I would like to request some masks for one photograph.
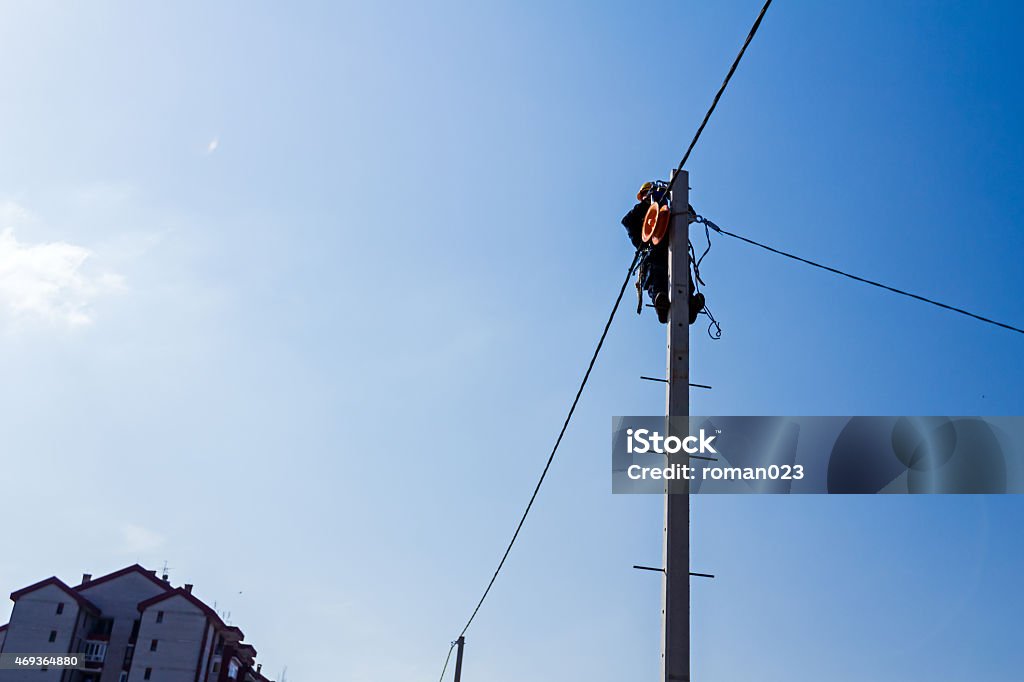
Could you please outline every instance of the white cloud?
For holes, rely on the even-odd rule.
[[[208,143],[206,151],[207,151],[207,154],[211,154],[216,151],[219,146],[219,138],[215,137]]]
[[[8,200],[0,201],[0,226],[6,227],[15,224],[22,224],[30,222],[32,217],[29,211],[19,204],[13,201]]]
[[[12,228],[0,230],[0,311],[16,319],[32,318],[54,324],[78,327],[92,323],[91,304],[97,297],[123,288],[123,281],[120,276],[105,272],[89,272],[86,264],[93,254],[88,248],[64,242],[25,243],[17,241]],[[9,217],[13,209],[4,205],[0,218]]]
[[[131,523],[122,523],[119,527],[121,538],[120,550],[127,554],[139,554],[153,551],[163,546],[164,538],[153,530]]]

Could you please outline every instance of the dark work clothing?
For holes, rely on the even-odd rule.
[[[653,246],[641,269],[641,285],[651,298],[652,303],[658,293],[668,291],[668,255],[667,242],[663,241],[658,246]]]
[[[653,302],[658,294],[668,292],[668,256],[667,239],[662,241],[657,245],[645,244],[642,239],[642,229],[645,216],[650,205],[650,201],[640,201],[623,217],[622,222],[632,243],[636,249],[650,248],[650,251],[640,269],[640,281],[643,288],[648,294]],[[692,276],[687,268],[689,276],[689,290],[691,297],[695,294]]]
[[[623,218],[622,222],[635,249],[642,249],[645,245],[642,239],[642,229],[645,216],[651,202],[645,201],[637,203]]]
[[[663,292],[667,293],[668,285],[668,258],[667,241],[663,241],[657,246],[643,243],[642,230],[645,216],[650,205],[650,201],[640,201],[623,217],[622,222],[633,245],[636,249],[650,248],[650,252],[641,267],[640,274],[641,285],[651,298],[652,302],[658,293]]]

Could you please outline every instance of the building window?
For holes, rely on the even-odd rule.
[[[163,611],[158,611],[156,617],[156,623],[163,623],[164,613]]]
[[[55,642],[57,635],[57,631],[54,630],[50,632],[49,637],[49,642]]]
[[[128,676],[128,672],[126,671],[122,671],[119,676],[119,682],[127,682]]]
[[[233,660],[229,663],[228,672],[228,679],[237,679],[239,668],[238,664]]]
[[[57,605],[56,609],[56,613],[57,615],[61,615],[63,613],[64,609],[64,602],[59,602]]]
[[[150,647],[150,651],[157,651],[158,644],[158,640],[156,639],[152,639]]]
[[[152,672],[152,668],[146,668],[144,672],[144,677],[143,675],[144,680],[150,680]]]
[[[104,642],[87,642],[83,652],[84,656],[86,662],[101,663],[105,660],[105,656],[107,648],[107,644]]]
[[[215,673],[219,673],[220,672],[220,668],[221,666],[220,661],[216,661],[213,665],[213,670],[211,670]]]

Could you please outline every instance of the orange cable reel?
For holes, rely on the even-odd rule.
[[[652,201],[649,206],[645,215],[641,235],[643,243],[650,243],[656,231],[660,211],[659,206],[656,202]]]
[[[664,204],[659,207],[655,219],[655,223],[650,240],[653,245],[658,245],[667,236],[670,214],[670,210],[668,204]]]

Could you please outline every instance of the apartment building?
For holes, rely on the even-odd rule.
[[[14,604],[9,624],[0,626],[0,653],[65,655],[74,652],[84,660],[85,670],[58,669],[0,670],[0,682],[272,682],[262,675],[255,648],[244,642],[244,633],[236,626],[227,625],[213,609],[192,594],[193,585],[173,588],[167,579],[136,564],[95,579],[86,573],[79,585],[71,587],[55,576],[11,593]]]

